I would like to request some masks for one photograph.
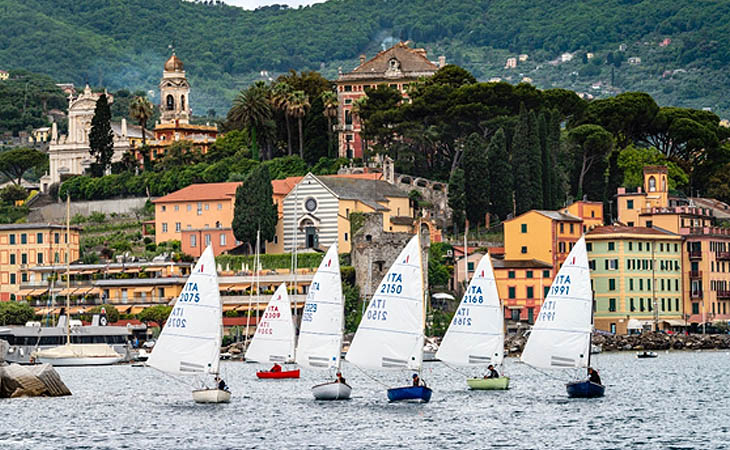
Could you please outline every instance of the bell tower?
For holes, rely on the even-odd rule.
[[[669,204],[668,197],[668,170],[667,166],[645,166],[643,170],[644,180],[644,189],[646,193],[646,207],[666,208]]]
[[[161,123],[178,123],[185,124],[189,123],[191,112],[189,104],[189,96],[190,86],[186,78],[183,62],[178,58],[174,50],[171,56],[164,65],[163,76],[160,82],[160,99]]]

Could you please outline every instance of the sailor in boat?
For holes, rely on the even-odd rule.
[[[427,387],[425,381],[421,380],[418,374],[414,373],[412,376],[413,382],[412,386],[415,387],[424,386],[422,387]]]
[[[275,363],[270,370],[270,372],[275,373],[283,372],[282,371],[282,367],[277,363]]]
[[[229,389],[227,385],[223,379],[219,376],[216,376],[215,379],[217,386],[218,389],[224,391],[229,391]]]
[[[345,379],[342,375],[342,373],[338,371],[336,374],[336,378],[335,382],[337,383],[341,383],[346,384],[346,380]]]
[[[488,369],[488,373],[484,375],[484,379],[493,379],[500,378],[500,375],[493,365],[490,364],[487,369]]]
[[[600,377],[597,371],[591,367],[589,367],[588,370],[589,381],[596,384],[601,385],[602,385]]]

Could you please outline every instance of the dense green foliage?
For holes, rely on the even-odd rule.
[[[14,302],[0,302],[0,325],[23,325],[34,318],[35,312],[33,308],[26,302]]]
[[[22,70],[10,70],[10,79],[0,82],[0,133],[11,132],[15,134],[19,131],[30,131],[31,129],[50,125],[46,114],[52,109],[66,110],[67,101],[63,92],[55,85],[55,81],[47,75],[41,75]],[[2,58],[5,64],[8,59]],[[0,23],[5,19],[0,18]],[[0,17],[5,17],[1,13]],[[0,36],[0,41],[4,40]]]
[[[162,305],[156,305],[143,309],[137,316],[139,320],[147,324],[153,322],[157,324],[162,327],[167,320],[172,310],[172,306]]]
[[[332,78],[340,66],[346,69],[356,66],[357,56],[365,50],[371,55],[383,43],[409,39],[428,47],[431,53],[444,53],[450,61],[465,67],[483,80],[496,75],[520,81],[516,73],[503,69],[506,57],[526,52],[530,58],[518,72],[529,73],[538,85],[588,89],[596,80],[628,89],[642,87],[666,104],[730,110],[730,102],[715,87],[728,84],[727,64],[730,60],[728,36],[730,10],[724,2],[696,2],[689,0],[574,0],[561,2],[513,0],[439,1],[394,0],[385,4],[376,0],[340,0],[294,10],[275,6],[246,11],[217,2],[191,2],[179,0],[152,0],[60,2],[51,0],[0,0],[0,61],[51,75],[59,81],[103,85],[113,88],[155,89],[172,40],[194,85],[193,107],[195,111],[227,110],[239,87],[258,78],[261,70],[282,73],[292,68],[324,70]],[[575,52],[573,61],[563,64],[546,64],[565,52]],[[629,56],[642,56],[641,65],[626,64]],[[669,45],[658,46],[665,37],[673,39]],[[629,45],[624,52],[617,50],[621,42]],[[585,52],[596,54],[589,62]]]
[[[23,148],[14,148],[0,153],[0,172],[16,184],[20,184],[26,172],[32,169],[44,167],[48,165],[48,155],[35,149]]]
[[[484,194],[489,192],[489,163],[487,159],[487,149],[484,141],[478,134],[474,133],[466,139],[463,159],[464,175],[464,189],[465,203],[470,206],[466,209],[468,218],[471,224],[478,226],[484,224],[486,215],[489,208],[489,196]]]
[[[113,142],[113,132],[111,126],[111,112],[106,94],[102,94],[96,102],[94,115],[91,121],[91,128],[89,134],[89,140],[90,154],[93,159],[91,166],[91,173],[95,176],[101,176],[110,168],[112,158],[114,153]]]
[[[236,271],[242,270],[247,265],[251,270],[254,266],[254,255],[236,255],[222,254],[216,257],[216,261],[223,269],[228,270],[228,269]],[[260,263],[262,270],[291,269],[291,254],[260,254]],[[312,268],[316,270],[325,254],[317,253],[301,253],[297,255],[297,266],[300,268]]]

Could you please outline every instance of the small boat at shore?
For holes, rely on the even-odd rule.
[[[471,367],[500,366],[504,358],[504,322],[502,308],[489,255],[483,255],[468,286],[459,306],[436,354],[437,359],[456,366]],[[509,388],[509,377],[501,376],[497,378],[470,378],[466,380],[469,388],[476,390],[503,390]]]
[[[261,363],[274,363],[276,368],[280,364],[294,361],[295,352],[295,330],[291,312],[291,304],[287,292],[286,284],[282,283],[274,293],[265,310],[245,354],[245,360]],[[279,367],[278,370],[263,370],[256,373],[257,377],[261,379],[278,379],[299,378],[300,370],[283,371]]]
[[[420,235],[415,235],[408,243],[396,259],[381,282],[371,300],[355,334],[346,356],[346,360],[359,367],[376,369],[413,370],[420,373],[422,366],[424,346],[425,311],[425,297],[424,293]],[[387,394],[390,401],[412,401],[429,402],[433,391],[419,382],[412,386],[387,389]],[[419,381],[421,377],[414,374],[414,380]]]
[[[522,362],[539,369],[557,369],[590,368],[593,299],[585,238],[581,237],[570,252],[553,281],[521,356]],[[605,386],[586,380],[568,382],[565,387],[570,398],[591,398],[604,396]]]
[[[147,365],[168,374],[204,377],[215,376],[215,386],[208,387],[204,379],[199,379],[198,388],[192,391],[193,400],[197,403],[228,403],[231,398],[231,393],[219,379],[220,351],[223,331],[222,318],[222,302],[219,292],[216,268],[212,246],[208,246],[196,264],[173,308],[147,361]]]
[[[659,354],[653,351],[644,351],[640,352],[637,352],[635,356],[639,359],[644,359],[657,358]]]
[[[316,400],[336,400],[349,399],[352,389],[341,376],[341,358],[344,324],[344,297],[342,291],[339,257],[336,244],[333,244],[328,250],[312,280],[302,315],[298,345],[296,353],[296,361],[301,366],[319,369],[337,369],[337,380],[312,387],[312,393]]]

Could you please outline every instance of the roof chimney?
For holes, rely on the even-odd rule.
[[[361,54],[359,58],[360,64],[361,65],[363,65],[366,60],[366,56],[365,54]]]
[[[443,68],[446,64],[446,57],[443,55],[442,55],[438,57],[438,64],[439,68]]]

